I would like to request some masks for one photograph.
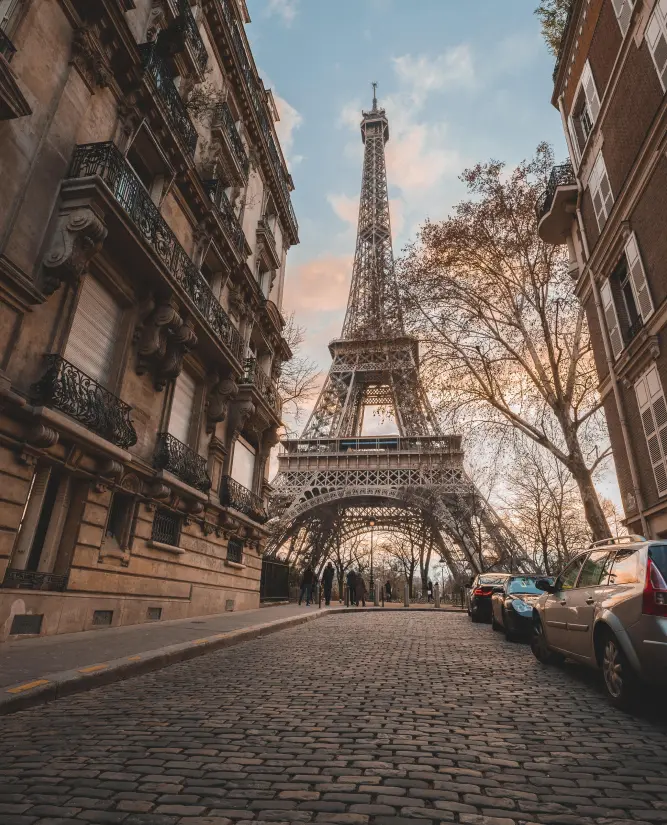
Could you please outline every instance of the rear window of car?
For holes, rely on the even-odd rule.
[[[635,547],[634,549],[618,550],[612,560],[609,584],[616,585],[634,583],[638,582],[638,551]]]
[[[667,580],[667,545],[651,545],[649,548],[649,555],[653,562],[659,570],[665,580]]]
[[[508,576],[502,576],[484,575],[479,577],[479,584],[484,585],[502,585],[506,580]]]

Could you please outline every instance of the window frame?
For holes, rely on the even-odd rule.
[[[587,58],[574,95],[573,103],[568,119],[568,127],[575,152],[577,157],[573,159],[578,167],[588,145],[591,136],[598,120],[601,108],[601,101],[590,63]],[[586,113],[590,128],[587,134],[581,125],[580,127],[584,142],[580,142],[576,124],[583,124],[582,113]],[[591,87],[593,94],[589,94]]]
[[[663,444],[663,440],[667,443],[667,419],[661,423],[657,419],[654,407],[662,401],[662,407],[667,411],[667,403],[661,378],[654,361],[649,368],[641,375],[635,383],[635,393],[636,397],[650,463],[654,474],[654,478],[659,500],[667,496],[667,449]],[[651,392],[650,377],[653,372],[658,386],[656,392]],[[647,419],[650,419],[651,430],[647,432]],[[654,456],[656,449],[660,457],[655,460]],[[653,451],[651,445],[651,439],[655,439]],[[646,398],[642,401],[642,392]]]
[[[667,2],[664,0],[658,0],[655,5],[647,24],[644,37],[660,82],[664,91],[667,90],[667,56],[661,72],[656,59],[656,47],[661,35],[667,49]],[[654,26],[657,28],[657,35],[653,44],[651,42],[651,31]],[[665,8],[661,8],[664,2]]]
[[[589,556],[591,551],[589,550],[578,555],[568,563],[562,572],[558,576],[556,582],[557,585],[556,592],[567,592],[576,589],[578,579],[584,564]],[[562,581],[564,574],[568,572],[574,566],[579,563],[579,568],[575,578],[571,587],[564,589],[562,586]]]
[[[590,192],[595,216],[599,232],[602,233],[612,211],[615,202],[615,198],[604,159],[602,150],[600,150],[595,160],[588,179],[587,186]],[[599,214],[595,203],[596,194],[599,195],[602,209]],[[607,198],[603,194],[602,185],[605,179],[609,192]],[[604,218],[601,222],[600,216],[604,210]]]
[[[632,16],[636,5],[636,0],[612,0],[612,5],[623,39],[624,39],[631,27]],[[625,18],[623,17],[624,9],[629,9]]]

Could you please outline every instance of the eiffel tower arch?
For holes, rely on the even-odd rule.
[[[443,434],[420,379],[418,341],[405,331],[394,266],[384,147],[389,138],[389,125],[385,110],[378,107],[374,84],[373,109],[362,113],[361,133],[365,148],[356,249],[348,304],[341,337],[329,343],[332,365],[315,406],[300,438],[282,440],[271,500],[271,537],[268,552],[305,557],[317,566],[330,555],[336,544],[368,530],[371,519],[376,530],[404,533],[425,542],[445,561],[458,582],[485,570],[533,571],[533,566],[508,529],[464,473],[461,435]],[[398,433],[394,436],[362,436],[364,413],[370,405],[393,411]]]

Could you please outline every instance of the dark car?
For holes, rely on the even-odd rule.
[[[513,641],[519,638],[530,638],[533,625],[533,605],[544,591],[536,586],[537,581],[544,581],[546,577],[538,576],[515,575],[508,578],[504,583],[502,591],[493,593],[491,600],[492,604],[492,614],[491,618],[492,628],[497,631],[504,631],[507,640]],[[546,580],[553,584],[553,579]]]
[[[469,605],[468,612],[473,622],[486,622],[490,621],[492,613],[491,608],[491,598],[493,593],[502,590],[505,582],[511,575],[507,573],[486,573],[484,574],[479,574],[472,582],[469,593]]]

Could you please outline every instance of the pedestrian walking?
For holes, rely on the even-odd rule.
[[[427,583],[427,601],[430,603],[433,599],[433,582],[429,579]]]
[[[355,584],[356,604],[358,607],[360,599],[365,608],[365,596],[368,592],[365,581],[359,572],[356,576]]]
[[[346,576],[346,580],[348,589],[348,597],[349,605],[351,606],[356,604],[356,574],[354,570],[349,570]]]
[[[325,602],[326,607],[330,605],[335,569],[332,563],[328,562],[322,574],[322,584],[324,592]]]
[[[386,601],[390,602],[392,599],[392,593],[391,582],[388,580],[385,584],[385,597]]]
[[[306,606],[310,606],[312,595],[313,585],[315,581],[315,575],[311,565],[308,565],[302,576],[300,584],[300,594],[298,602],[300,606],[305,595],[306,600]]]

